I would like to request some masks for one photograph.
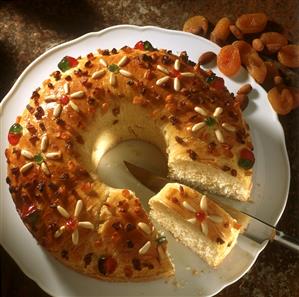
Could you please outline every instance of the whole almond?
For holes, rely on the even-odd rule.
[[[261,39],[257,38],[252,41],[252,46],[255,50],[259,52],[262,51],[263,51],[264,47],[264,45]]]
[[[242,86],[237,92],[238,96],[240,94],[248,95],[247,94],[251,92],[252,88],[253,87],[249,84],[246,84]]]
[[[274,77],[273,80],[275,84],[275,85],[279,85],[283,83],[283,80],[281,76],[278,75]]]
[[[237,94],[236,98],[235,96],[236,103],[237,101],[239,105],[241,110],[244,111],[248,105],[249,101],[249,99],[247,95],[245,94]]]
[[[213,52],[209,51],[204,53],[199,57],[198,62],[198,64],[203,65],[209,63],[215,59],[217,55]]]

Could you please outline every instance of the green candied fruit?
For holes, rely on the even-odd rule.
[[[167,240],[165,236],[159,236],[156,240],[157,244],[164,244],[162,243],[167,242]]]
[[[23,130],[23,128],[20,124],[16,123],[15,123],[10,127],[9,132],[10,133],[17,134],[21,134]]]
[[[154,51],[154,47],[152,45],[149,41],[144,41],[143,45],[145,50],[152,51]]]
[[[59,62],[58,67],[59,69],[64,72],[70,69],[71,67],[66,57],[65,57]]]
[[[38,154],[34,156],[34,160],[37,164],[41,165],[44,161],[44,160],[41,154]]]
[[[213,117],[209,117],[206,119],[205,119],[204,123],[205,122],[207,126],[213,126],[216,122],[216,121]]]
[[[211,83],[216,79],[216,75],[214,74],[211,75],[206,78],[206,82],[210,84]]]
[[[251,160],[241,158],[240,160],[239,158],[238,165],[242,168],[247,169],[251,169],[253,166],[254,162]]]
[[[109,71],[114,73],[118,73],[120,69],[118,65],[114,64],[112,64],[108,66],[108,69]]]

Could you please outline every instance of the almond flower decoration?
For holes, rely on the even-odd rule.
[[[41,169],[45,175],[49,176],[50,172],[46,163],[46,160],[56,160],[61,159],[62,155],[61,151],[51,152],[46,152],[48,148],[49,142],[47,134],[44,134],[41,139],[40,147],[40,151],[37,155],[36,153],[35,155],[28,150],[24,149],[21,150],[21,154],[24,158],[28,160],[30,162],[28,162],[20,168],[20,172],[23,174],[30,170],[31,169],[35,166],[40,166]]]
[[[72,241],[74,245],[77,245],[79,241],[79,233],[78,229],[79,227],[92,230],[94,229],[94,225],[91,222],[87,221],[79,221],[78,218],[81,212],[83,207],[83,203],[82,200],[77,200],[73,216],[71,216],[67,210],[61,206],[57,205],[57,210],[63,217],[67,219],[66,223],[62,226],[55,232],[54,237],[57,238],[61,236],[65,231],[71,231],[72,233]]]
[[[222,128],[230,132],[235,132],[236,128],[233,126],[227,123],[222,123],[220,126],[219,121],[219,117],[223,112],[223,108],[221,107],[216,107],[212,115],[210,117],[208,114],[206,110],[198,106],[197,105],[194,109],[194,110],[205,118],[204,120],[192,126],[191,131],[195,132],[205,127],[213,127],[216,138],[218,142],[223,143],[224,143],[224,137],[222,132],[221,129]]]
[[[157,65],[157,69],[167,75],[165,76],[164,76],[156,81],[156,85],[160,86],[166,83],[167,82],[171,79],[173,79],[173,87],[175,91],[179,91],[181,89],[181,85],[180,78],[183,77],[194,77],[195,75],[194,73],[190,72],[180,72],[180,64],[181,66],[179,59],[176,59],[174,63],[174,69],[170,71],[165,67],[161,65]]]
[[[72,99],[80,99],[84,97],[85,96],[85,92],[83,91],[79,91],[69,94],[70,90],[69,84],[67,81],[63,86],[63,88],[64,94],[60,96],[53,94],[49,95],[45,97],[45,101],[46,103],[55,102],[57,103],[53,111],[53,115],[55,118],[59,118],[64,108],[64,107],[69,106],[78,113],[80,111],[79,108]]]
[[[110,72],[109,78],[109,82],[111,86],[115,86],[117,81],[116,75],[119,73],[120,74],[125,77],[130,78],[133,76],[132,73],[122,68],[128,62],[128,58],[127,56],[123,56],[117,64],[111,64],[109,65],[104,58],[99,58],[99,63],[105,68],[100,69],[100,70],[93,73],[92,76],[93,79],[101,78],[105,75],[107,71]]]
[[[223,218],[219,216],[213,215],[209,215],[208,212],[207,199],[205,195],[204,194],[201,198],[200,205],[200,210],[196,211],[187,201],[183,201],[182,206],[186,209],[194,213],[194,217],[186,220],[194,225],[197,222],[199,222],[201,227],[202,233],[206,236],[207,236],[209,231],[208,228],[207,220],[209,220],[213,222],[214,223],[219,224],[223,222]]]

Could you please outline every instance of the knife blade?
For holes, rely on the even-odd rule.
[[[229,213],[232,217],[236,219],[243,227],[241,231],[245,236],[258,243],[261,244],[268,240],[272,241],[274,240],[282,244],[299,252],[299,239],[288,235],[283,232],[278,230],[273,226],[241,210],[235,208],[214,198],[209,195],[209,198],[213,200]],[[166,177],[159,176],[152,172],[146,169],[133,164],[125,160],[124,163],[130,173],[140,182],[148,188],[155,193],[158,193],[166,184],[170,183],[177,182]]]

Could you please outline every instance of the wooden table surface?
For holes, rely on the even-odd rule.
[[[172,29],[181,30],[184,22],[188,17],[198,14],[205,15],[211,23],[215,23],[219,18],[225,15],[233,20],[242,13],[262,11],[266,12],[271,20],[276,22],[284,28],[290,41],[299,43],[299,0],[280,1],[276,0],[252,1],[248,0],[208,1],[160,1],[156,0],[136,1],[132,0],[122,1],[91,1],[86,0],[78,1],[64,0],[40,1],[36,0],[28,1],[6,1],[0,0],[0,100],[4,97],[23,70],[36,58],[52,46],[72,39],[88,32],[97,31],[110,26],[118,24],[153,25]],[[248,296],[299,297],[299,258],[297,253],[271,242],[261,254],[252,268],[242,279],[220,292],[217,296]],[[286,116],[279,118],[284,130],[291,168],[291,183],[287,206],[278,226],[282,230],[294,236],[299,236],[299,108]],[[40,289],[35,283],[25,276],[6,252],[1,247],[1,296],[5,297],[49,296]]]

